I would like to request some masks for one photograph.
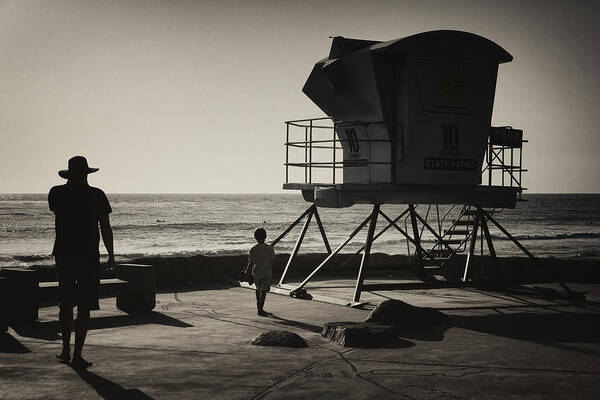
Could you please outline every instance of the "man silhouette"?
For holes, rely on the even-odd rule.
[[[59,171],[59,176],[68,180],[66,184],[52,187],[48,196],[49,208],[55,215],[55,228],[56,234],[53,251],[59,283],[59,319],[62,333],[63,349],[57,357],[59,361],[69,363],[76,368],[87,368],[93,364],[83,359],[81,354],[87,333],[90,310],[99,310],[99,237],[98,222],[103,240],[109,256],[108,265],[114,266],[113,236],[108,215],[112,210],[104,192],[97,188],[89,186],[87,182],[87,175],[99,170],[88,167],[87,160],[81,156],[75,156],[68,161],[68,170]],[[72,361],[70,357],[70,345],[73,320],[73,309],[77,305],[77,319],[75,323],[75,345]]]

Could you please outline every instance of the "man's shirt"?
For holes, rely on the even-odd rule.
[[[112,210],[106,196],[102,190],[83,184],[69,182],[64,185],[56,186],[51,189],[48,196],[49,208],[56,215],[55,222],[56,237],[52,254],[58,257],[99,257],[99,231],[98,224],[101,217],[109,214]]]

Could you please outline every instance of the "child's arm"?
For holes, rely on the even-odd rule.
[[[253,252],[254,248],[255,247],[251,248],[248,254],[248,263],[244,271],[246,272],[244,273],[249,273],[251,270],[252,266],[254,263],[254,259]]]
[[[253,283],[252,268],[253,262],[249,261],[246,267],[241,270],[240,272],[239,281],[242,282],[247,282],[251,284]]]
[[[254,264],[253,262],[249,260],[247,265],[244,271],[246,272],[244,273],[250,273],[253,265]]]

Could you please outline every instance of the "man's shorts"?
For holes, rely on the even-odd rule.
[[[255,282],[256,290],[267,292],[271,291],[270,290],[271,283],[271,279],[267,278],[262,278],[264,279],[256,279]]]
[[[99,310],[99,272],[100,268],[99,257],[76,257],[74,258],[56,257],[56,269],[58,277],[59,287],[59,308],[72,308],[76,306],[80,309],[85,310]]]

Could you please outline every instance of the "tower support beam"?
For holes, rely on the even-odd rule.
[[[337,254],[353,239],[355,235],[359,233],[363,228],[371,219],[371,215],[369,215],[350,235],[343,243],[339,246],[308,275],[292,292],[297,291],[303,288],[321,268],[322,268]]]
[[[410,216],[414,239],[414,243],[416,248],[415,253],[416,251],[417,261],[421,270],[425,269],[424,268],[423,259],[423,253],[421,245],[420,236],[417,224],[417,220],[415,208],[413,204],[409,204]]]
[[[454,256],[461,249],[449,245],[457,243],[455,239],[446,239],[446,235],[437,232],[428,221],[428,214],[424,216],[419,215],[414,204],[410,204],[400,215],[392,219],[381,210],[380,204],[374,204],[370,213],[339,246],[332,251],[315,203],[313,204],[271,243],[277,243],[304,219],[303,227],[292,251],[278,284],[282,286],[294,260],[297,256],[313,217],[317,224],[328,254],[324,260],[298,285],[289,293],[294,296],[302,296],[306,285],[317,273],[330,263],[333,257],[340,253],[368,223],[369,227],[364,244],[355,254],[362,253],[354,290],[350,304],[358,306],[363,290],[380,286],[365,284],[365,275],[369,266],[373,243],[388,230],[393,227],[404,236],[409,243],[415,246],[415,260],[419,268],[416,272],[421,279],[427,281],[431,279],[426,275],[432,272],[424,267],[426,259],[436,260],[436,254],[422,247],[421,234],[427,229],[437,241],[436,246],[440,244],[451,253],[450,257]],[[528,256],[534,258],[534,256],[491,216],[493,211],[485,210],[480,206],[466,205],[460,213],[459,219],[465,215],[473,216],[471,231],[467,233],[465,238],[459,248],[466,244],[467,248],[467,256],[461,281],[466,283],[469,279],[469,272],[475,253],[478,239],[481,239],[482,245],[481,251],[483,256],[483,243],[484,237],[497,278],[501,273],[494,244],[490,233],[488,221],[492,223]],[[406,231],[399,226],[398,221],[405,216],[405,225],[409,218],[411,227]],[[376,233],[379,215],[388,222],[380,231]],[[441,232],[441,222],[437,221]],[[458,224],[454,220],[452,227]],[[399,284],[387,284],[392,287]],[[350,257],[344,264],[351,260]],[[438,267],[443,269],[443,264]]]
[[[289,258],[285,268],[280,278],[279,285],[283,284],[289,268],[298,253],[299,250],[304,238],[314,212],[310,212],[307,216],[300,235],[297,240],[293,250]]]
[[[474,222],[473,230],[470,239],[469,250],[468,252],[462,279],[463,282],[466,282],[468,278],[468,273],[471,260],[472,256],[473,256],[477,241],[477,233],[480,222],[479,218],[477,215]]]
[[[370,254],[373,241],[373,238],[379,212],[380,206],[379,204],[374,204],[372,212],[370,218],[369,228],[367,236],[365,243],[363,255],[362,257],[353,297],[353,301],[356,303],[359,302],[363,284],[364,282],[364,274],[369,262]]]

